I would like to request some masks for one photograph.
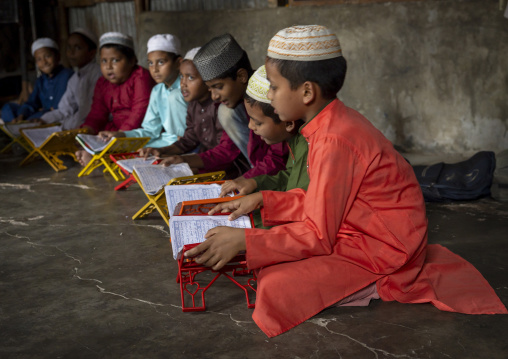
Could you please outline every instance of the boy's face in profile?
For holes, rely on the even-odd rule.
[[[123,53],[112,47],[103,47],[100,51],[100,64],[102,75],[110,82],[114,84],[121,84],[125,82],[130,76],[134,68],[135,64],[135,60],[129,60]]]
[[[275,123],[273,119],[265,115],[264,114],[260,106],[256,105],[252,105],[246,101],[244,101],[248,115],[249,115],[250,119],[248,126],[253,132],[261,137],[266,143],[270,145],[282,142],[292,137],[292,136],[286,129],[287,125],[285,122]]]
[[[50,76],[59,63],[59,56],[55,50],[46,47],[42,47],[34,52],[34,56],[37,68],[43,73]]]
[[[208,88],[203,81],[198,71],[192,61],[186,60],[181,63],[180,68],[181,78],[180,83],[181,87],[181,91],[185,101],[188,102],[196,100],[202,102],[209,98],[209,93]]]
[[[87,44],[81,35],[75,33],[70,35],[68,39],[66,53],[69,60],[71,66],[81,68],[91,62],[94,58],[96,54],[96,49],[90,50]]]
[[[168,52],[162,51],[153,51],[147,54],[148,60],[148,68],[152,77],[156,83],[163,83],[168,87],[172,85],[177,78],[179,73],[179,69],[181,58],[179,57],[173,61],[173,59]]]
[[[267,78],[270,83],[270,88],[267,97],[271,100],[271,104],[282,121],[295,121],[302,118],[304,114],[302,86],[298,87],[295,91],[291,89],[289,81],[281,75],[277,67],[267,60],[265,64],[267,74]]]
[[[205,82],[211,94],[212,99],[216,102],[222,103],[229,108],[235,108],[242,100],[247,87],[248,79],[247,73],[244,69],[240,69],[235,80],[231,78],[218,79],[214,79]]]

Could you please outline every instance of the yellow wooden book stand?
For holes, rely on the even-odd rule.
[[[56,132],[53,133],[37,148],[24,133],[25,129],[21,129],[20,132],[25,141],[30,145],[29,155],[20,163],[20,167],[32,160],[38,155],[42,157],[56,172],[68,169],[63,163],[63,161],[58,157],[62,155],[69,155],[76,161],[75,153],[78,149],[76,145],[75,137],[79,133],[86,133],[87,129],[82,128]]]
[[[164,188],[156,194],[154,195],[147,194],[140,181],[135,171],[132,174],[149,200],[132,218],[134,220],[145,217],[155,210],[157,210],[168,226],[170,216],[167,205]],[[218,171],[220,172],[215,172],[175,178],[168,182],[167,185],[179,185],[196,183],[200,183],[220,181],[225,175],[225,171]]]
[[[0,153],[4,153],[8,151],[15,143],[17,143],[23,147],[26,151],[30,153],[32,150],[32,146],[30,146],[30,144],[26,142],[25,138],[20,134],[22,133],[14,133],[7,128],[6,124],[2,124],[1,126],[0,124],[0,130],[3,132],[10,138],[11,142],[10,142],[4,147],[0,150]],[[38,125],[32,123],[32,127],[38,127]],[[27,128],[31,128],[29,127],[24,127]]]
[[[78,177],[86,176],[92,173],[97,168],[104,166],[103,172],[107,172],[111,174],[116,181],[120,181],[126,179],[120,168],[109,158],[109,154],[134,152],[146,145],[150,141],[150,137],[142,137],[138,138],[134,137],[129,138],[114,138],[108,146],[99,153],[95,154],[89,162],[78,175]]]

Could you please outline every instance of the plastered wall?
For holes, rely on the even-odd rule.
[[[181,38],[184,50],[201,45],[213,37],[229,31],[248,53],[255,68],[263,63],[268,42],[279,29],[296,24],[320,24],[328,26],[338,35],[349,67],[345,85],[338,95],[346,104],[360,111],[395,144],[409,151],[432,153],[440,152],[461,153],[482,150],[499,150],[508,148],[508,21],[498,9],[498,1],[432,1],[267,9],[185,13],[149,12],[141,14],[139,25],[138,50],[140,61],[144,64],[148,37],[158,33],[173,33]]]

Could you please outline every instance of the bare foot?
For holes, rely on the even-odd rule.
[[[79,150],[75,153],[77,161],[84,167],[85,166],[89,163],[93,156],[86,151],[84,150]]]

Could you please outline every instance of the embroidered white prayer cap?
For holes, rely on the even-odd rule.
[[[225,72],[230,69],[242,58],[244,51],[236,41],[231,34],[225,34],[214,38],[207,43],[198,51],[193,60],[194,64],[204,81],[209,81],[214,79]]]
[[[100,38],[99,43],[100,41],[100,46],[98,47],[102,48],[104,45],[111,44],[119,45],[134,49],[134,46],[133,39],[131,36],[118,32],[108,32],[103,34]]]
[[[265,66],[265,65],[259,67],[249,79],[248,86],[246,91],[247,95],[257,101],[270,104],[271,102],[267,97],[270,85],[269,80],[268,82],[267,78]]]
[[[270,40],[267,55],[272,58],[277,59],[300,61],[316,61],[340,57],[342,54],[341,47],[338,38],[329,29],[324,26],[316,25],[306,25],[302,26],[293,26],[280,31]]]
[[[161,51],[170,52],[179,55],[181,54],[181,44],[180,40],[176,36],[169,34],[159,34],[153,36],[148,40],[147,47],[147,54],[154,51]]]
[[[96,35],[90,30],[86,28],[83,28],[79,27],[81,28],[76,28],[75,30],[71,32],[71,34],[76,33],[80,34],[80,35],[84,36],[90,40],[97,46],[98,44],[98,39]]]
[[[50,38],[39,38],[32,43],[31,50],[32,56],[34,56],[35,51],[36,51],[44,47],[53,48],[57,50],[59,50],[58,44],[53,40]]]
[[[187,52],[184,58],[186,60],[193,60],[196,54],[201,48],[202,47],[195,47]]]

